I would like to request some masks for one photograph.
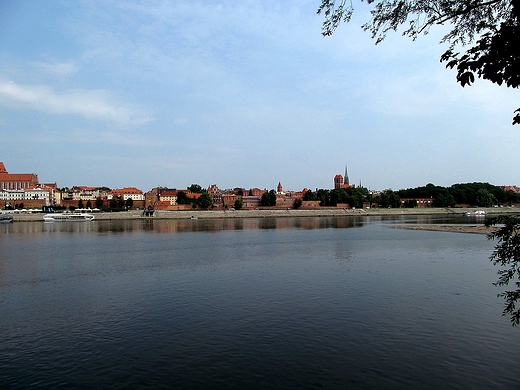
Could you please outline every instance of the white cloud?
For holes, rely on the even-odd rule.
[[[37,69],[49,74],[59,76],[67,76],[73,74],[77,71],[77,67],[75,61],[69,61],[65,62],[56,62],[52,63],[46,62],[35,62],[33,63]]]
[[[95,119],[109,121],[121,125],[140,125],[154,120],[149,114],[127,104],[118,104],[112,101],[107,91],[95,90],[72,90],[60,93],[45,85],[22,85],[9,81],[0,81],[0,105],[21,109],[32,110],[53,114],[67,114],[83,116],[88,119]]]

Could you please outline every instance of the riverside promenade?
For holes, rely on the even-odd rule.
[[[125,220],[148,219],[211,219],[234,218],[272,218],[295,217],[322,217],[375,216],[421,215],[461,215],[467,212],[473,212],[477,210],[484,210],[487,215],[520,214],[520,208],[508,207],[501,207],[497,208],[414,208],[392,209],[344,209],[328,208],[308,210],[294,209],[281,210],[277,209],[269,210],[234,210],[236,211],[213,210],[168,211],[157,210],[152,217],[144,216],[143,210],[133,210],[125,212],[94,212],[95,220]],[[12,213],[14,222],[26,222],[43,221],[43,213]]]

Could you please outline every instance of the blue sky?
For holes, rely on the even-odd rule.
[[[320,1],[131,1],[21,1],[0,1],[0,158],[10,173],[37,173],[41,182],[56,182],[60,187],[78,185],[118,187],[134,186],[146,191],[156,186],[184,188],[195,182],[202,186],[275,188],[280,180],[285,189],[295,190],[333,187],[333,177],[348,167],[350,181],[376,190],[410,188],[430,183],[441,185],[479,181],[500,185],[520,184],[517,162],[520,128],[511,126],[513,111],[520,105],[519,92],[479,80],[473,86],[463,88],[455,82],[455,74],[438,61],[445,48],[438,43],[443,31],[435,30],[414,42],[396,33],[377,46],[360,26],[367,20],[366,3],[358,4],[353,21],[328,38],[321,37],[322,17],[315,14]]]

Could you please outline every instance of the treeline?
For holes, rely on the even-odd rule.
[[[425,198],[432,198],[432,207],[453,207],[456,205],[464,205],[484,207],[491,207],[495,205],[513,204],[520,202],[520,194],[510,191],[505,191],[500,187],[486,183],[473,183],[455,184],[449,187],[436,186],[430,183],[425,186],[416,188],[404,189],[397,191],[398,196],[402,199],[409,199],[404,207],[416,207],[416,202],[414,205],[414,199]]]
[[[362,208],[364,203],[370,202],[369,201],[370,194],[366,188],[358,187],[360,188],[331,189],[333,190],[325,189],[319,189],[314,192],[310,190],[305,193],[303,199],[305,201],[320,201],[320,206],[327,207],[335,207],[339,204],[350,204],[351,207]]]
[[[425,186],[394,191],[389,189],[373,195],[368,189],[360,187],[354,188],[328,189],[318,189],[314,191],[307,191],[303,197],[303,201],[319,201],[320,206],[327,207],[335,207],[339,204],[348,204],[352,207],[361,208],[365,205],[396,208],[403,207],[418,207],[418,199],[431,199],[430,207],[454,207],[458,205],[485,207],[491,207],[495,205],[509,205],[520,203],[520,194],[512,191],[505,191],[500,187],[486,183],[473,183],[455,184],[449,187],[436,186],[430,183]],[[404,199],[404,204],[400,201]]]

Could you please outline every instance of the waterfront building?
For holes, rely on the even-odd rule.
[[[121,198],[125,201],[131,198],[134,202],[137,201],[144,201],[145,199],[144,195],[142,191],[134,187],[127,187],[120,189],[115,189],[111,190],[108,194],[108,200],[119,198]]]
[[[0,191],[0,207],[4,209],[19,208],[40,208],[46,206],[50,206],[55,204],[54,192],[52,188],[42,185],[18,190],[5,190]]]

